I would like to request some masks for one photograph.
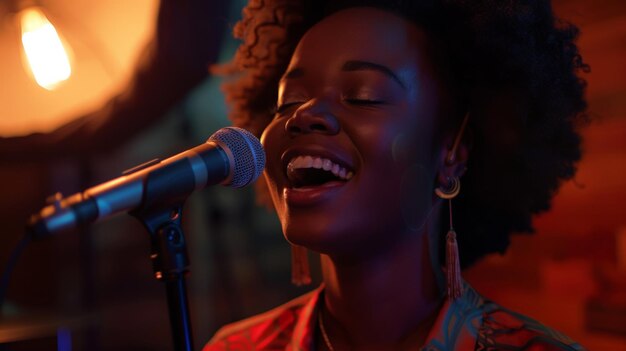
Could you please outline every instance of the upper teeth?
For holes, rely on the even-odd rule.
[[[307,156],[297,156],[291,160],[287,166],[288,170],[292,170],[306,168],[311,168],[322,169],[328,171],[332,173],[336,176],[341,179],[348,180],[352,178],[353,174],[354,173],[328,159],[319,157]]]

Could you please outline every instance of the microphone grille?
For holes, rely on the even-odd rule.
[[[234,173],[228,186],[237,187],[242,187],[251,183],[257,179],[262,172],[265,166],[265,153],[259,140],[251,133],[246,130],[235,127],[227,127],[219,130],[209,137],[209,140],[219,141],[232,152],[234,160]]]

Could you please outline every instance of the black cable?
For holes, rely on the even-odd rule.
[[[19,257],[24,249],[31,240],[31,235],[27,235],[29,234],[23,236],[12,251],[4,270],[0,279],[0,317],[3,313],[3,308],[4,302],[6,295],[11,274],[13,271]]]

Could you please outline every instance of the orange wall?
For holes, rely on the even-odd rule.
[[[583,131],[585,152],[575,179],[564,184],[554,200],[551,211],[535,219],[535,235],[514,237],[507,255],[490,257],[466,272],[466,278],[485,295],[514,310],[518,310],[566,333],[591,350],[626,350],[626,335],[592,330],[586,310],[590,299],[597,298],[603,302],[612,301],[609,310],[626,325],[626,244],[618,245],[618,235],[626,242],[626,2],[611,0],[595,1],[557,1],[555,6],[560,16],[580,25],[582,34],[579,43],[584,60],[591,66],[591,73],[587,74],[589,110],[592,121]]]

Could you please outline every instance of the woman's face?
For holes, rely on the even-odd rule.
[[[300,41],[280,82],[276,116],[264,131],[261,140],[267,153],[267,165],[264,175],[286,237],[291,242],[326,254],[350,255],[380,250],[391,243],[400,243],[403,236],[412,234],[424,221],[431,207],[433,190],[441,153],[440,140],[433,140],[443,101],[440,81],[432,67],[430,46],[425,33],[413,24],[393,14],[365,7],[344,10],[327,17],[309,30]]]

